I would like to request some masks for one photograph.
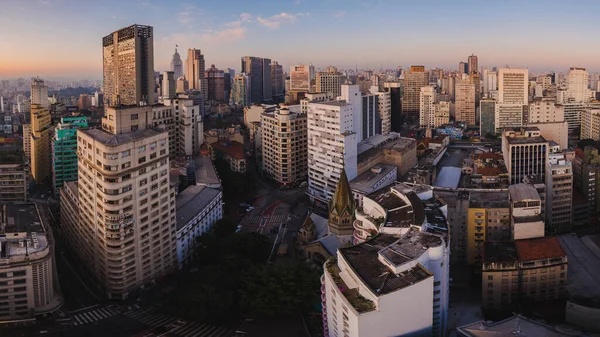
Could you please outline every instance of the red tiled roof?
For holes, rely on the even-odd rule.
[[[429,147],[429,144],[431,140],[431,138],[425,137],[418,141],[418,146],[423,145],[427,148]]]
[[[227,154],[232,157],[240,160],[245,158],[244,155],[244,145],[236,141],[231,141],[226,143],[222,142],[217,142],[211,143],[211,147],[222,152]]]
[[[501,168],[497,167],[477,167],[475,171],[476,174],[480,174],[483,176],[496,176],[500,174],[507,173],[507,171]]]
[[[444,140],[444,139],[448,137],[447,135],[438,135],[436,138],[430,141],[432,143],[438,144],[442,144]]]
[[[543,237],[545,238],[540,238],[520,240],[515,240],[518,256],[520,261],[530,261],[543,259],[564,257],[566,255],[562,247],[556,237]]]
[[[578,148],[576,148],[575,151],[576,156],[580,158],[583,158],[584,156],[584,151]]]
[[[474,154],[473,156],[475,160],[480,159],[492,159],[503,160],[503,156],[502,153],[492,152],[484,152],[486,153]]]

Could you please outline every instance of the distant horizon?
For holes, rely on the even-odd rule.
[[[0,54],[0,79],[36,76],[71,80],[102,79],[102,56],[101,39],[112,32],[135,23],[150,25],[154,28],[155,71],[167,71],[176,44],[183,61],[187,58],[185,51],[190,48],[200,49],[205,56],[207,69],[213,64],[220,69],[232,68],[239,72],[241,57],[247,55],[269,58],[282,64],[286,73],[293,64],[312,64],[321,69],[331,64],[341,69],[371,69],[405,67],[416,64],[453,70],[472,53],[478,56],[480,66],[527,68],[533,73],[565,72],[571,67],[585,67],[591,74],[600,71],[596,58],[600,53],[600,46],[589,42],[586,32],[593,32],[596,28],[595,14],[600,7],[600,3],[574,0],[567,7],[558,0],[520,2],[513,0],[498,2],[463,1],[456,3],[439,0],[431,0],[415,3],[394,2],[389,3],[379,0],[331,0],[324,2],[313,0],[262,1],[228,0],[208,5],[205,1],[195,0],[142,0],[93,2],[70,0],[49,0],[25,2],[18,0],[2,0],[0,15],[0,38],[5,48],[12,52]]]

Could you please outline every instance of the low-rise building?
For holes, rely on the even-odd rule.
[[[233,172],[246,173],[246,167],[247,169],[246,161],[243,144],[236,141],[223,141],[221,142],[215,142],[210,144],[209,146],[212,160],[223,159],[229,164],[230,168]]]
[[[417,161],[416,140],[411,138],[402,137],[397,133],[390,133],[387,135],[376,135],[362,141],[358,144],[358,175],[368,171],[375,165],[379,164],[394,165],[397,169],[398,178],[405,176],[413,167],[417,165]]]
[[[564,328],[560,330],[551,326],[543,324],[537,321],[518,315],[506,319],[498,322],[492,322],[482,320],[458,327],[457,329],[459,337],[484,337],[507,336],[534,336],[557,337],[569,336],[565,332]]]
[[[177,255],[178,264],[180,269],[193,258],[194,249],[197,244],[197,239],[212,228],[216,221],[220,220],[223,214],[222,205],[222,191],[220,190],[202,186],[195,185],[188,187],[177,195],[176,199]]]
[[[363,197],[378,191],[396,182],[397,176],[397,167],[385,164],[377,164],[368,171],[362,173],[352,180],[350,181],[350,185],[354,198],[357,202],[358,206],[362,206],[362,199]]]
[[[59,289],[57,272],[54,257],[54,239],[46,221],[35,204],[7,204],[2,207],[2,216],[0,224],[0,300],[0,319],[6,320],[15,319],[32,318],[37,315],[47,314],[59,309],[63,302]]]

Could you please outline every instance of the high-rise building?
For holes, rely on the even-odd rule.
[[[573,172],[572,163],[566,160],[562,153],[549,154],[548,171],[546,177],[547,198],[546,213],[547,222],[546,225],[546,232],[550,235],[555,235],[570,232],[572,228],[571,224],[572,220]]]
[[[333,195],[343,168],[350,180],[357,176],[357,155],[358,137],[354,127],[356,118],[360,118],[362,109],[355,111],[355,104],[346,100],[336,101],[313,102],[308,103],[308,129],[307,133],[308,139],[308,192],[312,198],[325,202],[329,201]],[[349,86],[345,85],[342,87],[356,87],[352,90],[360,98],[357,86]],[[348,92],[351,88],[345,88]]]
[[[420,127],[428,129],[434,128],[435,120],[435,111],[436,95],[435,88],[431,86],[421,87],[420,98],[420,116],[419,114]]]
[[[495,109],[496,101],[493,99],[485,98],[480,101],[480,135],[485,136],[489,134],[493,136],[496,132],[495,123]]]
[[[28,162],[31,162],[31,137],[32,133],[31,124],[29,121],[29,123],[25,123],[22,125],[23,131],[23,148],[25,156]]]
[[[79,110],[88,110],[91,108],[92,104],[92,98],[94,97],[88,94],[80,94],[78,100],[78,106]]]
[[[245,106],[249,106],[253,103],[252,99],[251,86],[251,77],[246,74],[242,72],[242,73],[238,74],[234,77],[233,84],[233,99],[234,103],[240,105]]]
[[[390,109],[391,119],[391,130],[395,132],[399,132],[402,127],[402,111],[401,107],[402,101],[402,83],[398,81],[399,82],[384,82],[384,90],[390,93],[390,103],[391,111]]]
[[[201,92],[205,101],[207,100],[208,96],[208,92],[207,81],[205,73],[205,61],[204,56],[199,49],[188,49],[188,56],[186,60],[185,76],[189,86],[189,90],[196,90]]]
[[[370,93],[378,96],[378,112],[380,117],[381,125],[381,134],[384,135],[391,133],[391,96],[390,92],[380,90],[378,86],[371,86]]]
[[[458,71],[459,75],[462,74],[467,73],[468,71],[468,63],[466,63],[462,61],[459,62]]]
[[[170,69],[174,74],[174,78],[177,79],[182,76],[184,76],[183,67],[183,63],[179,54],[176,48],[171,61],[170,65]]]
[[[361,135],[359,139],[361,141],[378,134],[382,133],[382,128],[381,116],[379,112],[379,95],[376,93],[369,93],[362,95],[362,103],[360,106],[362,113],[361,123],[360,129],[355,130],[362,130],[358,133]],[[353,101],[352,97],[342,88],[342,97],[350,102]],[[353,91],[349,91],[350,95]]]
[[[483,91],[484,97],[490,98],[490,91],[495,91],[498,89],[497,82],[497,72],[486,69],[484,69],[482,75],[483,87]]]
[[[189,84],[185,77],[182,76],[177,79],[176,89],[176,93],[185,93],[189,91]]]
[[[201,144],[204,142],[203,137],[204,131],[203,127],[202,112],[203,107],[202,100],[198,100],[188,95],[180,95],[174,98],[164,100],[164,105],[156,105],[152,107],[152,115],[153,127],[168,130],[169,134],[169,149],[170,157],[189,157],[199,154]]]
[[[525,176],[535,175],[544,181],[545,179],[549,148],[548,143],[541,135],[539,128],[535,127],[522,127],[524,128],[504,129],[502,137],[502,151],[509,175],[511,184],[517,184],[522,182]]]
[[[505,128],[517,128],[523,125],[524,109],[525,106],[521,104],[517,104],[503,103],[496,102],[495,107],[495,125],[496,133],[500,133]]]
[[[175,187],[169,184],[169,133],[152,127],[153,109],[149,106],[135,107],[116,107],[108,108],[102,120],[102,129],[78,130],[78,182],[68,182],[61,190],[61,220],[66,241],[82,263],[88,270],[99,287],[112,299],[126,298],[131,292],[145,284],[150,284],[176,267]]]
[[[600,140],[600,109],[588,109],[590,108],[582,110],[584,111],[581,114],[581,128],[580,139],[587,139]]]
[[[478,57],[475,55],[473,54],[468,57],[468,61],[467,68],[468,66],[467,72],[468,74],[472,74],[476,72],[479,72],[478,67]]]
[[[242,72],[246,73],[250,80],[250,101],[253,103],[267,102],[272,100],[272,91],[273,91],[271,79],[271,60],[266,58],[253,57],[249,56],[246,56],[241,58],[241,66]]]
[[[564,115],[564,105],[556,104],[556,100],[554,98],[550,98],[540,97],[541,98],[536,98],[530,103],[527,111],[527,115],[526,122],[531,123],[557,122],[561,122],[565,120]]]
[[[310,92],[311,82],[315,75],[314,65],[307,65],[299,64],[301,65],[290,66],[290,90],[295,91],[306,92]]]
[[[325,93],[330,92],[336,97],[341,96],[341,87],[343,80],[343,76],[336,68],[332,66],[328,66],[326,71],[316,73],[316,92]]]
[[[455,93],[456,97],[455,102],[455,117],[457,121],[461,121],[467,123],[467,125],[472,126],[476,125],[475,110],[476,103],[475,100],[475,85],[471,83],[464,81],[458,81],[455,86]]]
[[[0,187],[0,203],[12,203],[27,202],[29,168],[26,164],[23,152],[18,150],[13,151],[4,151],[0,152]]]
[[[104,106],[131,105],[137,105],[142,102],[146,104],[154,104],[156,100],[154,92],[155,85],[154,80],[153,28],[149,26],[133,25],[122,29],[103,37],[103,80]]]
[[[420,96],[421,88],[429,85],[428,73],[425,70],[424,66],[411,66],[410,71],[404,72],[404,94],[402,98],[402,113],[418,113],[420,109]]]
[[[83,116],[77,117],[62,117],[60,123],[56,124],[52,141],[52,180],[55,195],[58,195],[61,187],[68,181],[76,181],[78,178],[77,141],[77,130],[88,127],[87,117]]]
[[[207,82],[208,94],[207,99],[210,101],[214,101],[222,103],[228,102],[228,98],[225,97],[226,86],[225,75],[224,71],[216,68],[215,65],[211,65],[211,68],[206,71],[206,78]]]
[[[0,285],[0,293],[4,294],[0,314],[0,319],[7,320],[29,318],[33,319],[37,315],[50,314],[60,308],[64,302],[60,295],[54,252],[55,251],[53,237],[49,232],[48,221],[42,217],[42,213],[36,204],[4,204],[2,208],[0,224],[0,246],[2,250],[0,257],[0,274],[2,281]]]
[[[31,104],[36,104],[40,105],[43,109],[49,109],[50,105],[48,98],[48,89],[43,80],[39,78],[33,78],[31,86],[31,96],[30,100]]]
[[[271,62],[271,70],[272,92],[273,98],[278,98],[280,101],[284,95],[285,87],[285,76],[283,71],[283,67],[276,61]]]
[[[469,198],[469,203],[467,217],[467,263],[470,265],[482,263],[483,252],[483,248],[486,241],[499,241],[510,240],[510,206],[508,201],[506,192],[484,193],[471,192]]]
[[[528,85],[529,87],[528,69],[501,68],[498,72],[498,102],[503,104],[504,103],[526,105],[528,104]]]
[[[30,141],[31,149],[31,170],[32,176],[36,184],[43,184],[51,175],[51,130],[51,116],[50,111],[37,104],[33,104],[31,111],[31,137]]]
[[[589,77],[588,73],[585,68],[577,68],[571,67],[567,74],[567,102],[582,102],[586,103],[590,101],[590,93],[588,87],[588,83]]]
[[[307,178],[307,118],[305,114],[291,112],[289,108],[285,107],[271,112],[265,112],[261,114],[261,133],[263,161],[262,170],[270,177],[282,186],[291,186],[296,185]]]
[[[434,128],[438,128],[450,122],[450,102],[446,101],[440,101],[436,103],[434,108],[435,110],[434,122],[433,126]]]
[[[172,71],[165,71],[163,74],[162,93],[161,95],[163,99],[166,98],[171,98],[175,97],[177,91],[176,88],[175,73]]]

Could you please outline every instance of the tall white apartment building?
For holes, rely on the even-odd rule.
[[[430,129],[435,127],[435,111],[436,95],[435,88],[431,86],[421,87],[420,96],[420,110],[419,119],[421,128],[426,128]]]
[[[566,100],[569,102],[582,102],[586,103],[590,101],[590,92],[588,88],[589,75],[585,68],[579,68],[571,67],[568,72],[566,77],[567,85],[567,95]]]
[[[180,95],[175,98],[164,100],[164,107],[166,107],[167,113],[171,113],[172,117],[163,122],[162,110],[160,111],[161,105],[154,105],[153,110],[158,109],[159,111],[153,112],[153,123],[155,127],[172,130],[169,134],[169,143],[171,156],[177,156],[181,157],[197,155],[204,140],[204,130],[202,116],[202,106],[195,103],[193,99],[186,95]]]
[[[546,178],[546,193],[547,197],[546,202],[546,231],[553,235],[569,232],[571,228],[572,214],[573,178],[573,170],[572,163],[566,160],[562,153],[551,153],[549,156]]]
[[[565,120],[564,110],[565,110],[563,105],[557,104],[554,98],[537,98],[529,103],[529,107],[527,115],[528,117],[525,122],[532,123],[557,122],[561,122]]]
[[[31,97],[30,104],[37,104],[41,105],[45,109],[49,109],[50,103],[48,99],[48,88],[45,84],[43,80],[39,78],[33,78],[31,86]]]
[[[371,86],[370,93],[378,96],[378,110],[380,118],[381,126],[381,134],[384,135],[391,133],[391,93],[388,91],[380,91],[378,86]]]
[[[588,109],[590,108],[582,110],[584,111],[581,114],[581,134],[580,139],[589,139],[600,140],[600,109]]]
[[[501,68],[498,72],[498,103],[504,103],[519,104],[524,105],[528,104],[528,85],[529,81],[528,76],[528,69]]]
[[[297,91],[310,92],[311,80],[315,78],[315,71],[313,65],[295,65],[290,68],[290,90]]]
[[[333,196],[343,168],[344,167],[349,181],[357,176],[357,155],[358,137],[355,131],[355,119],[360,115],[356,113],[355,105],[344,100],[337,101],[309,102],[307,107],[308,164],[308,194],[314,199],[324,202],[329,201]],[[359,100],[361,94],[356,90]],[[360,100],[358,106],[360,107]]]
[[[68,183],[61,189],[61,206],[65,207],[61,214],[63,228],[67,241],[77,256],[90,272],[98,285],[112,299],[126,298],[131,292],[143,285],[150,284],[176,267],[175,187],[169,183],[169,132],[152,127],[153,111],[150,106],[128,107],[108,107],[102,122],[102,129],[81,130],[78,134],[78,182]]]

